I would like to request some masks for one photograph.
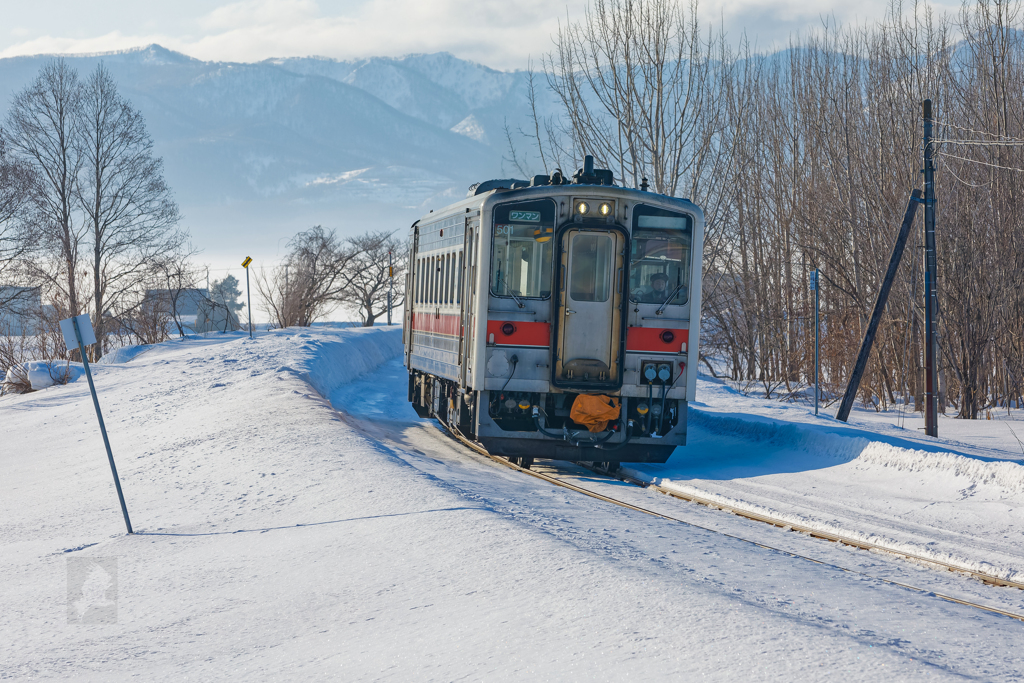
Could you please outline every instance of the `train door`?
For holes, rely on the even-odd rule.
[[[465,219],[465,227],[463,251],[458,262],[460,266],[458,292],[458,302],[461,307],[460,314],[461,326],[459,346],[460,379],[463,387],[469,384],[471,369],[471,359],[474,340],[474,311],[473,306],[475,291],[475,241],[480,225],[479,212]]]
[[[403,317],[403,335],[405,347],[405,367],[411,368],[410,363],[414,339],[413,324],[417,299],[421,294],[421,287],[417,286],[418,280],[421,276],[419,265],[418,241],[419,237],[418,220],[413,226],[413,231],[408,259],[407,280]]]
[[[623,259],[625,237],[618,231],[570,229],[562,237],[562,275],[560,286],[558,357],[555,369],[555,383],[564,386],[603,388],[620,384],[620,356]]]

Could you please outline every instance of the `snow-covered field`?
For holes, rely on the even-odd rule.
[[[96,366],[96,382],[136,535],[126,536],[85,382],[0,399],[0,678],[100,680],[623,680],[1018,680],[1024,670],[1021,622],[939,600],[929,590],[1024,612],[1021,591],[997,588],[881,555],[850,550],[580,472],[584,485],[706,527],[701,529],[618,508],[516,473],[466,451],[407,407],[398,328],[275,331],[252,340],[235,335],[166,343],[124,362]],[[936,443],[857,414],[849,428],[796,408],[751,400],[702,380],[690,428],[690,444],[665,465],[632,468],[636,474],[855,532],[864,532],[971,561],[992,561],[1008,573],[1024,571],[1019,550],[1020,467],[1005,440],[990,444]],[[816,558],[810,562],[726,536],[718,531]],[[116,600],[114,623],[90,623],[90,607],[107,616]],[[922,594],[870,579],[882,577],[925,588]]]

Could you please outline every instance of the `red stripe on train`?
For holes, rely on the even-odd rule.
[[[493,333],[495,345],[528,346],[548,347],[550,343],[550,323],[533,322],[488,320],[487,325],[487,338],[489,343]],[[509,324],[512,328],[504,328]]]
[[[626,347],[627,351],[638,351],[672,353],[679,353],[683,343],[688,342],[688,329],[670,329],[630,327],[627,330],[627,340]],[[670,334],[672,338],[666,341]]]
[[[416,331],[453,336],[460,336],[460,315],[456,314],[441,314],[440,316],[431,312],[413,312],[412,329]]]

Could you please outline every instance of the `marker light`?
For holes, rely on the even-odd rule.
[[[607,216],[611,213],[612,209],[611,205],[608,203],[602,203],[599,207],[599,213],[603,216]]]
[[[662,341],[667,344],[671,343],[675,337],[673,332],[669,330],[665,330],[659,335]]]
[[[507,322],[502,325],[501,331],[504,335],[508,336],[512,335],[515,331],[515,326],[511,323]]]
[[[588,213],[590,209],[589,205],[585,202],[582,201],[577,204],[576,208],[578,214],[584,215]]]

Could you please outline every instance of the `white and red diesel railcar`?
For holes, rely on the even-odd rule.
[[[676,446],[685,445],[687,402],[694,398],[700,314],[703,213],[688,200],[613,185],[611,172],[595,168],[589,156],[571,180],[558,173],[526,181],[492,180],[473,187],[466,199],[421,218],[411,228],[404,326],[405,362],[409,372],[409,399],[420,416],[437,418],[451,428],[483,444],[488,451],[527,466],[536,458],[613,462],[665,462]]]

